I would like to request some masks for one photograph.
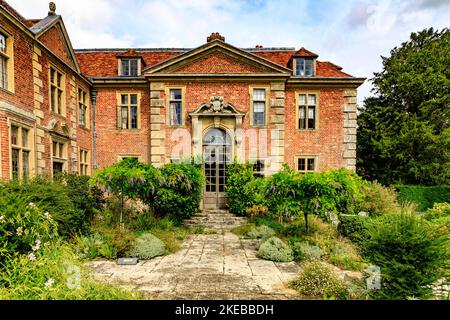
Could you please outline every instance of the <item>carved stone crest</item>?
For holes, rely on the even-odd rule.
[[[213,112],[218,113],[223,111],[224,105],[224,98],[220,96],[212,96],[210,102],[210,110]]]

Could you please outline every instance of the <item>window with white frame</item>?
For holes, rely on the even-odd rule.
[[[53,140],[52,143],[52,172],[54,177],[60,173],[67,170],[67,142],[60,141],[56,140],[57,141]]]
[[[176,88],[178,89],[170,89],[169,92],[169,112],[170,126],[181,126],[182,124],[182,111],[183,107],[182,94],[182,89]]]
[[[297,76],[303,76],[307,77],[315,75],[314,74],[314,61],[313,59],[303,58],[296,58],[295,61],[295,73],[293,73]]]
[[[297,170],[301,173],[315,172],[316,170],[317,162],[316,157],[306,156],[296,157],[296,164]]]
[[[136,77],[140,75],[139,73],[140,71],[139,65],[140,59],[132,58],[134,59],[127,59],[123,58],[120,60],[121,66],[121,76]]]
[[[8,63],[10,56],[9,58],[8,51],[7,36],[4,34],[0,32],[0,88],[7,89],[8,87]]]
[[[298,95],[298,112],[297,110],[298,118],[297,129],[304,130],[312,130],[316,129],[317,113],[317,94],[313,93],[303,93]]]
[[[50,67],[50,103],[51,111],[55,113],[60,115],[64,115],[64,78],[62,73],[57,70],[53,67]]]
[[[120,94],[119,100],[118,117],[118,128],[123,129],[138,129],[139,125],[138,124],[139,118],[138,114],[139,110],[138,105],[138,94]]]
[[[261,126],[265,125],[266,111],[266,90],[264,89],[253,89],[253,97],[252,101],[253,105],[253,125],[257,126]]]
[[[10,128],[10,135],[11,139],[10,143],[11,147],[11,170],[13,179],[25,179],[29,178],[30,174],[30,166],[32,166],[32,161],[30,160],[32,152],[32,137],[30,131],[30,129],[19,125],[12,124]]]
[[[90,173],[89,168],[90,170],[90,165],[89,151],[80,148],[79,153],[79,174],[82,175],[89,175]]]
[[[88,125],[87,120],[88,122],[88,98],[87,94],[84,90],[80,89],[78,91],[78,121],[79,125],[83,127],[87,127]]]
[[[265,161],[263,160],[259,159],[253,162],[253,174],[255,178],[264,178],[265,176]]]

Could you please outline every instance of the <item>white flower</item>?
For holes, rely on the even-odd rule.
[[[30,253],[28,256],[28,257],[30,261],[35,261],[36,259],[36,255],[35,257],[34,253]]]
[[[30,207],[34,207],[36,205],[32,202],[30,202],[29,205]]]
[[[51,287],[52,287],[55,282],[54,279],[51,278],[46,281],[48,282],[45,282],[45,288],[47,289]]]
[[[21,236],[23,233],[23,227],[18,227],[16,230],[17,235]]]
[[[0,216],[0,223],[3,223],[5,221],[4,216]]]
[[[39,250],[41,243],[41,242],[38,238],[38,241],[37,239],[34,246],[32,246],[32,251],[34,252],[38,250]]]
[[[51,216],[49,212],[45,212],[44,215],[48,220]]]

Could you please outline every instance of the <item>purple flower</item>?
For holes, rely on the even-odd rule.
[[[130,188],[133,188],[134,186],[134,180],[135,179],[131,178],[130,183]]]
[[[108,186],[107,191],[109,193],[111,193],[111,188],[112,187]]]
[[[276,190],[275,186],[273,185],[271,189],[271,193],[274,193]]]
[[[105,192],[106,188],[104,184],[101,189],[101,192]]]
[[[295,198],[296,194],[295,190],[292,190],[292,194]]]

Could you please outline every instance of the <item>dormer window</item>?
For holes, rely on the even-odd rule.
[[[120,76],[135,77],[136,77],[140,75],[140,59],[132,58],[134,59],[128,59],[122,58],[120,61]]]
[[[314,75],[314,60],[310,58],[296,58],[295,60],[295,64],[294,75],[297,76],[310,77]]]

